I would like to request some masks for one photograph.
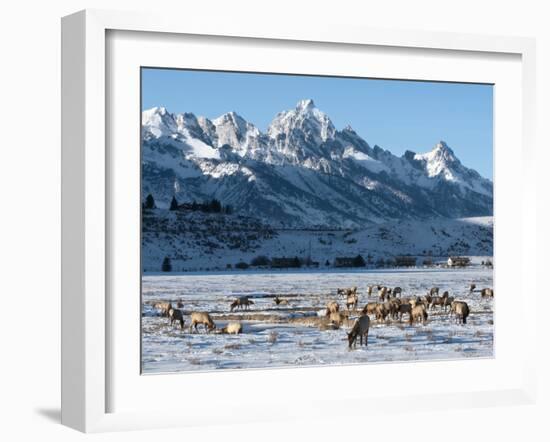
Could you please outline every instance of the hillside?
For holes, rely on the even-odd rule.
[[[483,256],[493,256],[493,217],[454,219],[434,219],[422,221],[397,221],[374,224],[364,229],[333,229],[329,230],[299,229],[274,229],[258,219],[235,214],[209,214],[201,212],[181,211],[177,212],[164,209],[144,211],[143,222],[142,251],[143,268],[147,272],[159,272],[164,257],[170,257],[173,271],[225,270],[241,261],[248,263],[256,256],[277,257],[297,257],[305,261],[308,257],[324,268],[328,259],[331,268],[336,257],[351,257],[361,254],[367,261],[369,256],[374,267],[379,259],[389,260],[400,254],[419,256],[418,265],[425,259],[443,260],[452,255]]]

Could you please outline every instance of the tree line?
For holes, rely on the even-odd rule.
[[[207,213],[218,213],[229,214],[233,213],[233,209],[231,205],[223,205],[218,199],[214,198],[205,202],[200,203],[196,201],[181,203],[178,202],[174,195],[168,208],[172,211],[180,211],[184,210],[191,211],[199,211]],[[154,198],[152,194],[148,194],[142,204],[142,208],[146,210],[154,209],[157,207]]]

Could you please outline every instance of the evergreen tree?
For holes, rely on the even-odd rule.
[[[165,257],[162,264],[162,269],[161,267],[162,272],[170,272],[172,271],[172,267],[170,258],[168,257],[169,256]]]
[[[220,213],[222,208],[220,201],[216,199],[212,199],[210,203],[210,211],[214,213]]]
[[[366,263],[363,257],[359,254],[353,260],[353,265],[356,267],[365,267],[366,265]]]
[[[170,206],[170,210],[173,211],[178,210],[178,202],[175,196],[173,196]]]
[[[145,206],[143,206],[147,209],[152,209],[156,208],[155,202],[153,196],[150,194],[148,194],[145,201]]]

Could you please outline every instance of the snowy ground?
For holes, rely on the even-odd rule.
[[[330,272],[267,272],[215,274],[147,275],[143,277],[142,354],[142,371],[146,373],[248,368],[269,368],[286,366],[364,363],[440,359],[493,357],[493,300],[481,298],[479,291],[469,294],[469,283],[476,283],[478,288],[493,287],[493,272],[480,266],[463,269],[417,269],[405,270]],[[456,325],[449,316],[438,311],[431,311],[426,325],[409,325],[407,321],[376,324],[372,317],[368,348],[358,346],[355,350],[349,350],[346,336],[351,320],[338,330],[322,330],[314,322],[329,300],[338,300],[342,308],[344,303],[335,294],[338,287],[359,286],[359,309],[376,298],[367,298],[366,287],[372,284],[403,287],[403,296],[424,295],[429,287],[440,286],[440,293],[447,290],[458,299],[467,301],[471,310],[467,325]],[[218,328],[222,327],[230,320],[240,320],[245,328],[241,335],[188,333],[190,311],[205,311],[210,313]],[[151,305],[158,300],[182,301],[186,329],[169,325],[168,318],[160,317]],[[249,311],[230,312],[229,305],[235,295],[249,292],[256,302]],[[276,306],[272,298],[277,294],[290,300],[289,306]],[[352,321],[359,312],[351,314]]]

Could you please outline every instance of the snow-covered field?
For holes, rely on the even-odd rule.
[[[493,356],[493,299],[481,299],[479,291],[469,293],[469,285],[474,282],[478,288],[493,287],[493,272],[489,269],[476,266],[463,269],[435,269],[331,271],[267,272],[144,275],[143,279],[142,350],[142,372],[149,373],[226,369],[289,367],[294,366],[489,357]],[[346,335],[352,321],[367,302],[375,302],[375,297],[367,298],[366,287],[373,284],[403,288],[403,296],[424,295],[429,288],[438,286],[441,293],[446,290],[457,299],[464,300],[469,304],[471,312],[467,325],[456,325],[452,318],[436,309],[430,311],[427,325],[409,325],[407,321],[389,321],[384,324],[376,324],[372,316],[368,346],[349,350]],[[351,320],[338,330],[320,328],[317,321],[329,300],[337,300],[345,311],[344,302],[336,297],[336,288],[358,286],[360,310],[350,315]],[[243,325],[243,333],[239,335],[226,335],[209,333],[189,333],[189,314],[193,311],[208,311],[219,329],[229,321],[240,320]],[[186,329],[169,325],[169,319],[160,316],[152,305],[158,300],[182,301]],[[230,312],[229,304],[235,297],[246,293],[254,298],[255,304],[247,311]],[[273,295],[278,295],[289,300],[289,306],[275,306]]]

